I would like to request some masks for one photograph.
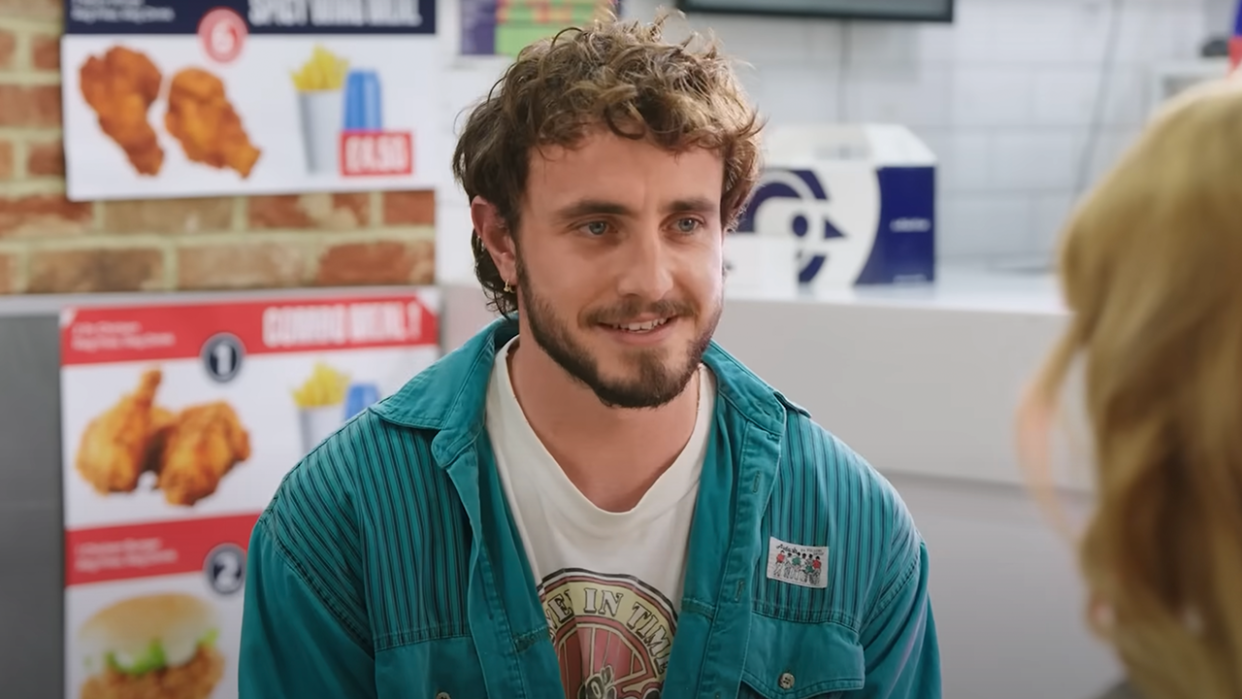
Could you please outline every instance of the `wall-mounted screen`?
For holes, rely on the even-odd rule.
[[[954,0],[677,0],[678,8],[688,13],[701,12],[777,16],[931,22],[952,22],[954,14]]]

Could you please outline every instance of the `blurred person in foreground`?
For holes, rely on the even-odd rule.
[[[320,446],[291,472],[254,530],[249,562],[240,671],[241,699],[405,697],[627,699],[800,696],[881,699],[937,699],[940,695],[938,648],[929,597],[927,549],[897,492],[863,460],[712,341],[723,304],[723,237],[748,199],[759,170],[759,123],[723,53],[696,38],[669,44],[661,25],[606,19],[528,47],[468,119],[454,155],[455,173],[471,200],[477,276],[502,317]]]
[[[1062,385],[1081,359],[1096,492],[1095,509],[1078,547],[1090,599],[1088,618],[1093,629],[1115,649],[1129,677],[1107,694],[1108,699],[1237,699],[1242,696],[1242,215],[1242,81],[1215,82],[1180,96],[1158,115],[1116,167],[1079,206],[1066,230],[1061,248],[1060,275],[1071,316],[1066,333],[1052,353],[1019,412],[1020,447],[1045,502],[1052,496],[1048,437]]]

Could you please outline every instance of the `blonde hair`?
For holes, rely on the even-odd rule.
[[[1136,686],[1150,699],[1237,699],[1242,696],[1242,85],[1236,79],[1198,88],[1176,100],[1153,121],[1117,165],[1079,205],[1062,235],[1059,272],[1070,315],[1067,329],[1034,382],[1018,414],[1023,461],[1042,485],[1040,497],[1051,496],[1046,443],[1058,396],[1075,362],[1082,360],[1086,412],[1092,444],[1096,506],[1079,543],[1079,561],[1091,598],[1088,621],[1115,649]]]

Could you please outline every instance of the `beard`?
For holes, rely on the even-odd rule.
[[[573,336],[570,326],[532,286],[519,254],[516,263],[519,295],[532,338],[554,362],[578,383],[590,389],[606,407],[630,409],[656,408],[667,404],[682,393],[696,373],[717,327],[723,304],[719,298],[705,317],[693,304],[664,300],[653,303],[625,302],[615,307],[593,312],[587,317],[588,325],[619,323],[642,312],[664,316],[675,316],[682,321],[706,320],[699,335],[694,337],[682,359],[663,348],[640,349],[622,360],[630,369],[628,377],[608,378],[602,374],[597,358]]]

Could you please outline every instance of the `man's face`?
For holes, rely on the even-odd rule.
[[[724,164],[717,154],[699,148],[675,155],[645,141],[629,140],[597,131],[573,149],[546,148],[533,154],[517,241],[516,259],[520,316],[526,332],[566,372],[593,390],[604,404],[625,408],[647,408],[661,406],[680,394],[694,374],[719,321],[723,291],[721,202]]]

